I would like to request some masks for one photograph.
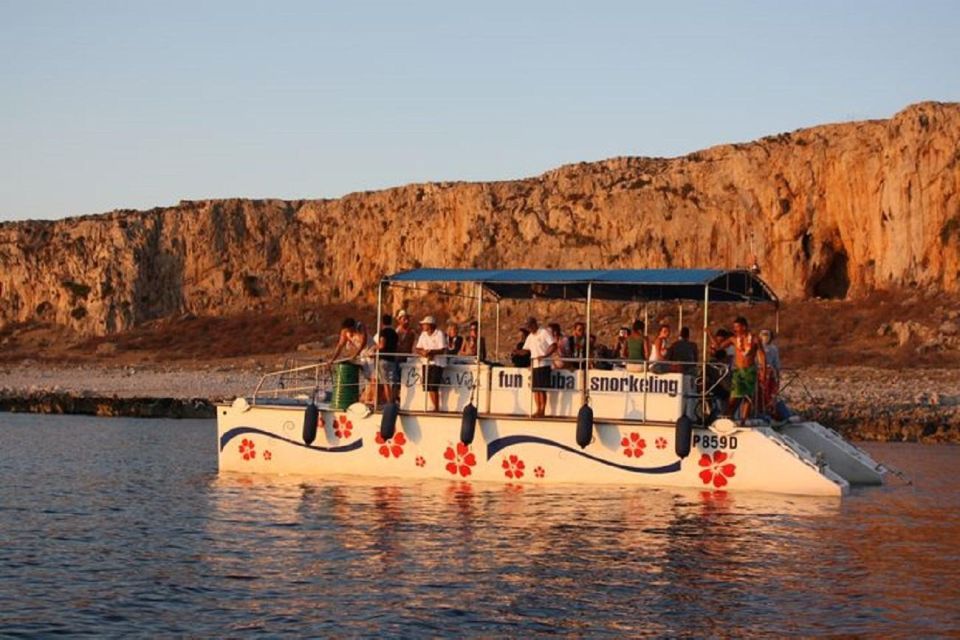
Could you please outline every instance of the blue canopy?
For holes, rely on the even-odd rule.
[[[384,277],[384,283],[478,283],[500,298],[523,299],[528,298],[585,299],[589,285],[593,299],[628,301],[659,300],[702,300],[708,287],[710,302],[756,302],[779,303],[776,295],[754,272],[747,270],[691,269],[552,270],[544,269],[517,269],[503,270],[420,268]]]

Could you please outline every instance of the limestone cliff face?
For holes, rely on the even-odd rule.
[[[535,178],[495,183],[446,183],[413,185],[330,200],[278,201],[225,200],[190,202],[143,212],[126,211],[54,221],[0,224],[0,324],[36,319],[69,325],[88,335],[119,331],[151,319],[184,313],[223,314],[262,307],[375,300],[375,281],[383,274],[421,265],[479,267],[643,267],[744,266],[757,259],[764,277],[784,297],[855,297],[876,289],[906,286],[957,292],[960,282],[960,104],[923,103],[909,107],[890,119],[823,126],[769,137],[752,143],[719,146],[675,159],[621,158],[562,167]]]

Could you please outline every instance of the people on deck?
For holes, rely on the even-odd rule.
[[[511,354],[511,362],[514,367],[520,367],[527,368],[531,366],[530,353],[524,350],[524,344],[530,332],[524,327],[518,329],[518,336],[519,340],[516,344],[514,349]]]
[[[615,354],[614,357],[628,360],[629,356],[629,349],[628,342],[630,334],[630,329],[624,326],[619,328],[618,333],[611,350]]]
[[[725,363],[731,370],[733,366],[734,346],[728,343],[727,346],[719,350],[723,352],[723,357],[718,356],[718,361]],[[727,342],[734,334],[727,329],[722,327],[717,329],[711,342],[712,345],[721,342]]]
[[[362,323],[352,318],[347,318],[342,322],[337,345],[329,363],[348,363],[359,368],[368,385],[374,379],[373,362],[365,351],[368,347],[368,337],[365,328]],[[365,393],[360,399],[365,402],[368,398]]]
[[[367,345],[367,334],[363,324],[352,318],[346,318],[342,323],[336,348],[330,360],[334,362],[343,355],[343,360],[357,360]]]
[[[667,359],[672,363],[673,370],[687,375],[695,375],[699,355],[697,345],[688,339],[690,332],[688,327],[682,327],[678,338],[669,348]]]
[[[406,310],[400,310],[396,315],[396,319],[399,324],[397,331],[398,336],[397,353],[402,354],[412,354],[417,337],[417,332],[411,325],[411,318]]]
[[[779,376],[781,368],[780,356],[778,347],[774,342],[776,336],[768,329],[763,329],[758,333],[765,353],[768,370],[771,369]]]
[[[398,333],[393,327],[393,317],[389,314],[383,314],[382,319],[382,327],[375,341],[378,354],[378,376],[381,387],[381,392],[387,403],[398,400],[400,383],[399,366],[396,354],[398,350]]]
[[[551,359],[558,346],[552,332],[547,327],[540,327],[535,317],[530,317],[525,325],[529,333],[521,350],[528,354],[531,360],[532,382],[533,394],[536,407],[534,417],[544,417],[546,408],[546,390],[550,387],[551,369]]]
[[[653,365],[654,372],[659,373],[663,373],[666,369],[667,365],[659,364],[667,361],[668,359],[670,328],[668,324],[663,323],[658,327],[658,333],[651,342],[649,360]]]
[[[447,349],[447,355],[459,355],[461,351],[464,341],[463,337],[459,335],[459,325],[453,320],[448,320],[446,329]]]
[[[565,368],[573,370],[585,367],[586,347],[587,342],[586,337],[586,328],[585,323],[578,321],[573,324],[572,334],[564,337],[560,344],[560,352],[561,356],[564,360]]]
[[[781,366],[778,346],[774,343],[775,335],[768,329],[762,329],[759,333],[766,361],[765,371],[766,375],[761,386],[761,406],[767,414],[772,415],[776,412],[776,402],[779,391]]]
[[[485,339],[479,336],[479,323],[476,321],[470,321],[468,334],[464,340],[463,345],[460,351],[460,355],[471,357],[478,357],[481,362],[485,362],[487,357]]]
[[[766,363],[764,350],[760,341],[749,331],[747,319],[741,316],[736,318],[733,325],[733,336],[714,343],[715,348],[722,349],[733,346],[734,352],[733,374],[731,380],[731,395],[727,410],[732,415],[738,402],[741,422],[745,421],[750,414],[757,388],[758,372],[761,384],[765,382],[766,373],[765,371]]]
[[[725,349],[712,349],[711,354],[711,360],[706,369],[706,387],[705,391],[711,395],[711,416],[716,417],[724,412],[730,401],[730,376],[725,374],[728,367],[728,359]]]
[[[561,347],[565,337],[563,334],[561,326],[559,323],[549,323],[547,326],[557,346],[551,358],[551,367],[554,369],[561,369],[565,367],[565,363],[562,352]]]
[[[599,342],[596,334],[590,334],[590,354],[591,356],[589,366],[596,369],[603,370],[613,370],[613,360],[617,354],[612,350]]]
[[[645,335],[645,324],[642,320],[637,320],[633,323],[631,332],[627,339],[627,363],[626,368],[630,371],[643,371],[649,352],[649,345],[647,337]]]
[[[415,352],[424,360],[423,373],[424,388],[432,405],[432,411],[439,411],[439,388],[442,383],[442,373],[443,367],[446,363],[446,355],[448,347],[446,336],[443,332],[437,330],[434,316],[427,315],[420,323],[422,330],[416,343]]]

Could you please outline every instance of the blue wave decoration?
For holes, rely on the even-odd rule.
[[[680,470],[681,466],[680,459],[670,464],[658,467],[639,467],[621,464],[592,455],[555,441],[536,436],[526,435],[514,435],[500,438],[489,443],[487,450],[487,458],[488,462],[494,455],[507,448],[519,444],[539,444],[557,448],[605,465],[634,473],[659,474],[672,473]]]
[[[231,429],[223,434],[220,439],[220,451],[222,451],[231,440],[241,435],[250,434],[262,435],[266,437],[283,441],[298,446],[312,450],[333,453],[340,453],[353,451],[359,449],[363,446],[363,438],[358,439],[348,444],[344,445],[329,447],[307,445],[303,442],[284,437],[277,434],[253,427],[242,426]]]

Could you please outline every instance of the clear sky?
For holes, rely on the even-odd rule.
[[[829,122],[889,116],[910,103],[925,100],[960,101],[960,1],[632,2],[581,1],[384,2],[97,1],[0,0],[0,219],[53,218],[125,208],[145,208],[207,197],[319,198],[422,181],[507,179],[535,175],[563,164],[623,155],[676,156],[701,148]]]

